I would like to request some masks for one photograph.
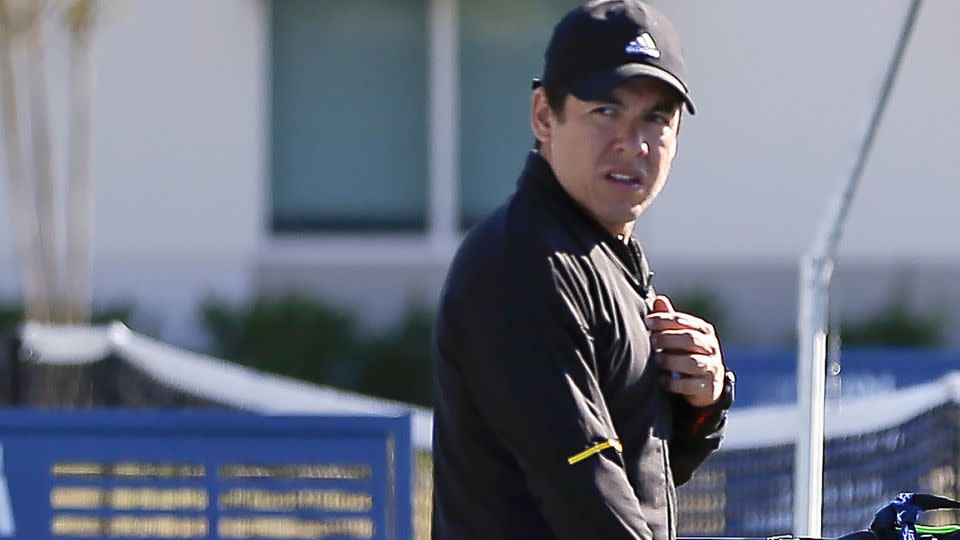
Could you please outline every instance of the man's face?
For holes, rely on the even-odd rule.
[[[573,96],[568,96],[563,113],[558,117],[549,107],[543,90],[538,90],[533,99],[533,127],[541,146],[540,152],[550,164],[564,189],[603,226],[613,234],[629,234],[637,217],[644,211],[663,188],[676,153],[681,104],[677,92],[661,81],[646,77],[637,77],[614,89],[610,95],[598,101],[583,101]]]

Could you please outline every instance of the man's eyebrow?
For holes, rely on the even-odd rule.
[[[599,96],[595,99],[589,100],[597,103],[614,104],[612,105],[624,106],[623,102],[612,94],[606,94]]]
[[[663,101],[658,103],[652,107],[650,112],[661,112],[671,114],[675,113],[682,106],[680,102],[673,100]]]
[[[653,105],[648,112],[653,113],[663,113],[671,115],[682,107],[682,103],[674,99],[665,98],[665,99]],[[623,101],[612,94],[606,94],[598,96],[594,99],[588,100],[588,102],[595,103],[609,104],[618,106],[625,107]]]

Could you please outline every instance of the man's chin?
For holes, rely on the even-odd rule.
[[[625,209],[624,213],[630,216],[629,219],[633,221],[639,218],[650,205],[653,199],[648,199],[633,205]]]
[[[643,208],[638,206],[627,209],[622,209],[618,211],[606,213],[603,219],[599,220],[605,227],[612,232],[615,230],[620,231],[627,231],[632,230],[633,223],[635,222],[642,212]]]
[[[618,221],[626,223],[631,223],[640,217],[640,216],[647,207],[644,205],[636,205],[626,208],[625,208],[618,212]]]

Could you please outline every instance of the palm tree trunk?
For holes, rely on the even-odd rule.
[[[90,38],[93,4],[91,0],[76,0],[71,7],[69,22],[71,37],[70,68],[70,108],[69,159],[67,183],[68,196],[67,217],[67,249],[68,323],[89,323],[92,315],[92,294],[91,273],[92,228],[91,217],[93,213],[94,195],[89,169],[90,125],[89,120],[91,95],[90,76]]]
[[[59,251],[57,243],[56,195],[53,171],[49,115],[49,102],[45,75],[44,30],[40,13],[43,7],[38,5],[36,17],[28,29],[27,42],[27,79],[30,95],[30,115],[37,214],[39,222],[39,246],[41,263],[40,274],[51,299],[51,321],[58,322],[65,320]]]
[[[9,200],[9,210],[12,221],[16,254],[20,264],[21,294],[27,319],[41,321],[50,321],[51,314],[49,292],[40,278],[41,256],[38,248],[40,240],[40,228],[36,210],[37,206],[34,193],[25,175],[19,113],[17,86],[14,74],[15,54],[15,36],[18,32],[8,0],[0,0],[0,91],[2,91],[3,137],[6,154]]]

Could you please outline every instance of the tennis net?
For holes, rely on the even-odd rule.
[[[174,347],[132,331],[118,321],[107,326],[69,326],[26,323],[21,330],[17,358],[5,363],[7,402],[15,405],[176,408],[221,408],[269,414],[340,415],[382,414],[387,415],[410,414],[412,418],[413,441],[417,449],[429,448],[433,417],[429,410],[403,403],[373,397],[262,372],[217,358]]]
[[[827,408],[823,500],[823,536],[837,536],[866,527],[876,511],[902,491],[928,492],[956,498],[960,460],[960,371],[931,382],[861,398],[831,402]],[[690,483],[680,488],[680,533],[684,535],[765,536],[794,533],[792,517],[794,441],[800,428],[797,411],[791,404],[731,411],[723,447],[703,464]],[[929,525],[957,521],[952,512],[935,512],[926,517]]]

